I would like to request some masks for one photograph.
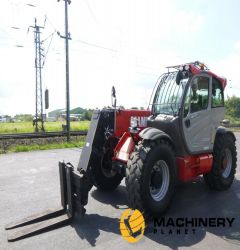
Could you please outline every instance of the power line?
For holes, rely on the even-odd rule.
[[[48,21],[49,25],[50,24],[56,33],[57,29],[56,28],[50,20],[48,16],[46,14],[45,16],[45,20]]]
[[[74,40],[72,41],[77,42],[87,45],[98,48],[110,51],[116,53],[120,51],[118,50],[106,47],[96,44],[88,42],[81,40]]]
[[[47,50],[45,54],[44,60],[42,66],[43,67],[45,63],[49,50],[50,47],[53,39],[53,37],[55,33],[56,32],[52,33],[51,37]],[[46,42],[46,39],[45,40]]]
[[[88,0],[84,0],[84,1],[86,4],[89,10],[89,11],[93,18],[96,23],[97,23],[97,21],[96,16],[89,3]]]
[[[55,31],[53,32],[48,36],[44,39],[42,40],[42,44],[43,43],[49,39],[51,37],[52,40],[52,37],[55,33]]]

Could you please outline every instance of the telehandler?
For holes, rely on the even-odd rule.
[[[13,241],[45,231],[69,222],[73,219],[77,212],[81,215],[85,214],[85,207],[88,202],[88,194],[93,185],[103,191],[111,191],[118,187],[124,177],[125,177],[129,207],[140,210],[145,217],[161,215],[167,208],[171,201],[177,181],[191,181],[202,175],[208,186],[213,189],[220,190],[227,190],[233,182],[237,164],[236,149],[235,143],[236,139],[233,133],[219,124],[224,119],[224,90],[227,83],[226,79],[219,76],[210,71],[204,64],[197,61],[175,66],[167,67],[167,72],[160,76],[154,88],[150,103],[150,110],[129,110],[116,107],[116,97],[114,87],[112,92],[113,107],[94,111],[86,139],[86,143],[82,150],[77,170],[69,163],[59,162],[60,183],[61,191],[61,210],[50,210],[24,219],[16,223],[9,224],[6,228],[8,230],[19,227],[18,231],[9,235],[8,240]]]

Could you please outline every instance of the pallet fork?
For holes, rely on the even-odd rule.
[[[23,219],[17,222],[9,224],[4,228],[9,231],[8,237],[8,241],[15,241],[38,234],[43,232],[48,231],[66,224],[71,223],[71,222],[77,212],[81,216],[85,215],[86,210],[84,207],[88,202],[88,194],[93,185],[93,178],[91,174],[91,167],[100,160],[100,150],[102,143],[102,128],[104,119],[107,120],[102,114],[100,110],[95,110],[93,114],[89,130],[86,139],[86,145],[83,147],[78,166],[76,172],[71,163],[59,162],[60,187],[61,195],[61,207],[56,209],[50,209],[41,213],[36,214]]]
[[[74,171],[73,166],[69,163],[59,162],[60,187],[61,195],[61,207],[57,209],[49,209],[41,213],[36,214],[25,218],[17,222],[6,225],[5,229],[9,231],[8,237],[8,241],[15,241],[57,228],[58,227],[71,223],[72,219],[77,211],[82,217],[85,214],[86,210],[84,207],[87,203],[88,199],[88,193],[89,189],[86,182],[87,180],[84,173]],[[12,229],[17,229],[11,232]]]

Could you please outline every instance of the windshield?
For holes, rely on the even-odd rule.
[[[164,74],[161,78],[157,89],[155,95],[153,105],[152,103],[153,114],[161,114],[174,115],[174,116],[178,114],[181,103],[184,90],[189,78],[188,77],[180,80],[178,85],[176,79],[178,72],[176,71],[177,72],[172,72]]]

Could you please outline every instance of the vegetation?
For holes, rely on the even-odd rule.
[[[225,101],[226,112],[227,110],[226,114],[230,119],[235,120],[240,120],[240,98],[235,96],[233,96],[229,98]]]
[[[70,142],[54,143],[50,143],[42,145],[35,144],[29,145],[13,145],[9,148],[7,152],[25,152],[37,150],[44,150],[55,149],[68,148],[81,147],[84,145],[84,141],[79,141],[75,142]]]
[[[21,122],[22,121],[27,121],[32,122],[33,118],[33,115],[29,114],[18,114],[14,116],[14,120],[17,121]]]
[[[89,110],[85,110],[82,115],[82,119],[85,120],[86,120],[90,121],[93,113],[93,110],[87,109]]]
[[[70,109],[70,114],[83,114],[85,110],[86,109],[80,108],[82,107],[79,107],[75,108],[71,110]]]
[[[86,136],[72,136],[70,142],[67,142],[67,138],[65,137],[42,138],[38,138],[18,139],[6,139],[0,140],[0,154],[11,152],[23,152],[35,150],[42,150],[55,149],[66,148],[81,147],[84,145]]]
[[[32,121],[30,122],[13,122],[15,123],[8,122],[4,123],[0,123],[0,134],[7,133],[30,133],[34,132],[34,129]],[[88,121],[74,121],[70,123],[71,129],[71,130],[76,131],[81,131],[79,130],[87,131],[89,127],[90,122]],[[44,124],[46,132],[55,131],[62,131],[62,124],[65,124],[65,122],[45,122]]]

